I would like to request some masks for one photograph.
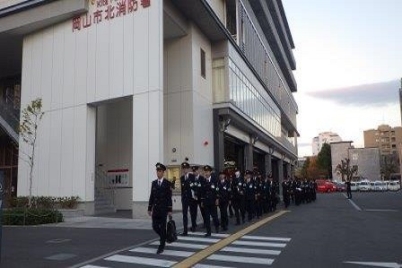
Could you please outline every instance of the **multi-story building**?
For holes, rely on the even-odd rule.
[[[381,180],[381,172],[380,163],[381,159],[379,149],[377,148],[350,148],[349,151],[350,166],[357,166],[357,171],[354,177],[361,180],[365,179],[372,181]]]
[[[355,148],[352,145],[352,141],[341,141],[339,142],[334,142],[330,144],[331,148],[331,158],[332,172],[332,176],[333,180],[340,181],[342,181],[342,177],[337,171],[337,166],[342,163],[341,162],[341,161],[346,159],[350,159],[349,153],[349,149]]]
[[[313,156],[316,156],[320,152],[323,145],[324,143],[329,144],[333,142],[338,142],[342,141],[341,137],[336,133],[330,132],[323,132],[318,134],[318,136],[313,138],[312,143],[312,148]]]
[[[230,0],[56,0],[29,1],[15,0],[0,5],[0,81],[14,75],[21,84],[21,109],[38,97],[42,99],[44,115],[38,129],[35,167],[33,171],[33,195],[49,196],[80,196],[80,205],[87,214],[95,214],[98,196],[109,196],[116,209],[133,209],[133,217],[145,216],[151,181],[155,178],[155,162],[163,161],[168,167],[168,180],[180,176],[180,163],[187,159],[191,163],[213,165],[217,171],[226,168],[226,164],[234,165],[243,170],[257,168],[263,173],[270,172],[280,181],[291,172],[297,161],[297,135],[296,116],[298,109],[293,94],[298,89],[292,71],[296,66],[292,51],[294,44],[281,0],[264,1]],[[29,165],[19,160],[18,171],[18,195],[27,195],[29,190]],[[28,148],[20,139],[19,150],[21,156]]]
[[[402,127],[393,127],[393,128],[388,125],[381,125],[376,129],[364,130],[364,147],[375,147],[380,149],[381,155],[385,155],[398,154],[397,146],[402,143]]]

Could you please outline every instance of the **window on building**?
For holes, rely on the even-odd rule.
[[[228,30],[232,35],[237,42],[237,32],[236,13],[236,1],[234,0],[227,0],[226,3],[226,27]]]
[[[205,51],[202,49],[200,49],[201,63],[201,76],[204,78],[206,78],[206,66]]]

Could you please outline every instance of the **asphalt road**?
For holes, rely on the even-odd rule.
[[[266,223],[259,227],[257,220],[237,228],[230,226],[228,234],[213,235],[210,240],[203,238],[202,233],[191,234],[186,238],[179,238],[178,242],[167,246],[163,255],[155,255],[157,245],[156,236],[152,230],[140,230],[54,227],[45,226],[35,227],[3,227],[3,233],[1,267],[13,268],[30,267],[140,267],[171,266],[206,251],[205,259],[199,261],[196,267],[245,267],[249,268],[260,267],[351,267],[402,267],[402,191],[398,192],[372,193],[353,193],[353,200],[349,200],[341,193],[319,194],[316,202],[289,207],[286,213],[274,219],[265,218]],[[229,236],[228,245],[213,253],[210,247],[226,241],[225,236]],[[247,234],[238,238],[231,236],[246,227],[250,227]]]

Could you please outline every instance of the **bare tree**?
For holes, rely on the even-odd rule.
[[[353,177],[357,172],[357,166],[350,166],[350,159],[348,158],[343,159],[345,160],[341,160],[341,163],[337,165],[335,171],[342,175],[342,181],[351,181]],[[346,180],[345,178],[346,176]]]
[[[35,161],[35,148],[37,137],[38,125],[44,114],[41,110],[42,110],[42,98],[38,98],[33,100],[22,110],[21,117],[21,122],[19,128],[19,133],[22,138],[23,142],[27,144],[28,148],[28,152],[22,152],[28,158],[27,162],[30,168],[29,175],[29,189],[28,206],[31,207],[32,205],[32,192],[33,170]]]

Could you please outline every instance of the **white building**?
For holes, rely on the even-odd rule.
[[[179,164],[188,157],[190,163],[209,164],[222,171],[225,161],[233,161],[241,170],[257,168],[265,173],[271,171],[279,181],[292,171],[297,159],[297,135],[296,116],[298,109],[292,93],[298,89],[292,72],[296,67],[292,52],[294,45],[281,0],[264,1],[226,0],[85,0],[29,1],[16,0],[0,3],[0,58],[0,79],[16,74],[21,79],[21,109],[37,97],[42,98],[44,115],[39,127],[34,174],[33,194],[43,196],[79,196],[85,214],[96,214],[97,198],[110,198],[116,209],[132,209],[134,218],[145,216],[151,181],[155,178],[155,163],[161,161],[168,166],[167,177],[171,179],[180,175]],[[27,195],[29,166],[23,161],[18,161],[18,195]],[[26,145],[20,140],[20,156],[26,149]]]
[[[343,141],[337,133],[329,132],[323,132],[318,134],[318,136],[313,138],[312,143],[312,148],[313,156],[316,156],[320,152],[323,145],[324,143],[329,144],[333,142],[338,142]]]

